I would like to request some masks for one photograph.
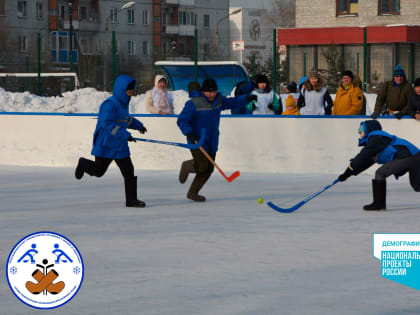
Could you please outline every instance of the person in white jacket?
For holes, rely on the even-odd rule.
[[[167,91],[168,81],[166,77],[162,75],[156,75],[155,80],[155,84],[153,89],[146,92],[145,99],[145,106],[147,111],[153,114],[160,114],[164,115],[169,114],[173,114],[173,96]]]
[[[257,101],[250,102],[247,106],[247,112],[256,115],[274,115],[276,111],[280,110],[280,104],[277,96],[271,88],[267,77],[263,74],[259,74],[255,76],[256,88],[250,94],[255,95],[258,97]]]

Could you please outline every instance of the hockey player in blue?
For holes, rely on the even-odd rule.
[[[124,177],[126,201],[126,207],[145,207],[145,203],[137,199],[137,178],[134,174],[134,168],[130,156],[128,141],[136,142],[126,128],[137,130],[144,135],[147,130],[140,121],[129,115],[129,103],[135,88],[135,80],[129,76],[123,74],[117,78],[114,87],[113,95],[107,99],[101,104],[96,127],[93,138],[93,146],[91,154],[95,157],[95,162],[81,157],[78,162],[75,173],[76,179],[81,179],[85,172],[92,176],[100,177],[104,175],[111,162],[115,161]]]
[[[359,141],[359,145],[364,147],[357,156],[351,160],[349,167],[337,178],[341,181],[345,181],[349,177],[353,175],[357,175],[376,163],[384,165],[376,170],[375,177],[372,181],[373,199],[373,203],[364,206],[363,210],[386,210],[386,178],[394,174],[396,178],[403,175],[408,172],[411,186],[415,191],[420,192],[420,150],[409,142],[383,131],[380,123],[376,120],[369,120],[361,123],[359,130],[360,137]]]
[[[206,129],[206,135],[204,143],[202,147],[214,160],[218,149],[220,116],[222,110],[244,107],[251,101],[258,98],[254,95],[240,95],[233,98],[224,97],[217,92],[218,88],[217,83],[212,78],[208,78],[203,81],[200,91],[196,91],[197,87],[190,91],[190,100],[186,102],[185,106],[179,116],[177,122],[178,126],[182,132],[187,138],[189,143],[194,143],[200,138],[202,128]],[[197,194],[210,177],[214,169],[213,165],[199,149],[191,150],[193,160],[184,161],[181,167],[179,178],[180,183],[184,183],[187,179],[189,173],[197,173],[187,194],[187,198],[198,202],[202,202],[206,200],[204,196]]]

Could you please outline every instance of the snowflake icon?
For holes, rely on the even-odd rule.
[[[74,267],[73,270],[74,275],[75,274],[79,274],[81,270],[80,269],[79,267]]]
[[[12,274],[16,274],[17,272],[17,268],[14,266],[10,268],[10,273]]]

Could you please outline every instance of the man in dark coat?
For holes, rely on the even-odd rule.
[[[404,70],[399,63],[395,68],[393,72],[393,80],[391,81],[385,82],[385,85],[379,93],[377,97],[375,105],[374,110],[371,116],[374,119],[383,114],[393,114],[397,119],[401,119],[403,115],[406,115],[408,110],[408,104],[410,100],[413,89],[406,79],[406,75]],[[384,105],[386,105],[386,109],[384,112]]]
[[[373,203],[364,206],[364,210],[386,210],[386,178],[393,174],[397,179],[409,171],[410,184],[414,190],[420,192],[420,150],[408,141],[382,131],[382,128],[379,122],[375,120],[368,120],[360,124],[359,133],[360,134],[359,145],[364,147],[359,154],[351,161],[345,172],[338,177],[339,181],[344,181],[349,177],[353,175],[357,175],[376,163],[384,165],[376,170],[375,177],[372,181],[373,199]]]
[[[409,115],[415,119],[420,121],[420,78],[417,78],[414,82],[414,93],[412,93],[408,107],[408,115]]]
[[[239,95],[233,98],[224,97],[219,93],[216,81],[210,78],[208,78],[203,81],[200,93],[192,95],[191,100],[187,101],[177,120],[178,126],[184,135],[187,136],[188,143],[196,143],[196,140],[200,138],[202,128],[206,129],[205,141],[202,147],[214,160],[218,149],[219,135],[219,127],[221,111],[228,109],[243,107],[252,100],[256,100],[258,96],[252,95]],[[191,150],[193,160],[184,161],[181,167],[179,178],[180,183],[184,183],[187,179],[189,173],[197,173],[187,194],[187,198],[195,201],[202,202],[206,200],[204,196],[197,194],[210,177],[214,169],[213,165],[199,149]]]

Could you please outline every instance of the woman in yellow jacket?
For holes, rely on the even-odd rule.
[[[359,86],[359,79],[354,80],[354,76],[352,72],[347,70],[343,72],[342,77],[341,83],[339,87],[334,100],[333,105],[332,115],[360,115],[363,103],[363,94]]]

